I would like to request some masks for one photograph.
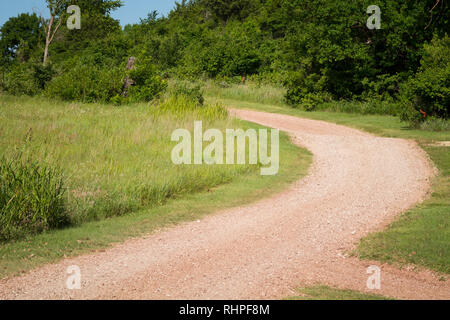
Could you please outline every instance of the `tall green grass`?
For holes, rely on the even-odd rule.
[[[337,101],[325,102],[317,105],[314,111],[340,112],[345,113],[353,114],[370,115],[376,115],[397,116],[400,114],[401,110],[399,105],[397,103],[373,99],[369,101]]]
[[[428,131],[441,132],[446,131],[450,131],[450,120],[447,119],[435,118],[432,117],[421,123],[420,124],[420,129]]]
[[[60,167],[66,177],[66,210],[71,224],[78,224],[124,214],[138,210],[163,204],[169,199],[176,198],[188,193],[200,192],[231,181],[236,177],[258,169],[258,166],[242,165],[219,165],[215,166],[203,165],[177,166],[172,163],[171,152],[176,143],[171,142],[171,134],[175,129],[182,128],[193,131],[194,120],[203,120],[203,129],[214,128],[224,130],[228,128],[237,128],[238,124],[235,120],[229,118],[225,109],[219,105],[208,105],[200,106],[192,102],[188,97],[180,96],[169,98],[154,104],[143,104],[117,107],[106,105],[58,102],[39,98],[20,98],[1,95],[0,100],[0,148],[4,157],[11,159],[20,148],[25,158],[30,157],[51,167]],[[25,178],[31,177],[30,172],[23,172]]]
[[[270,85],[261,84],[257,82],[252,82],[250,81],[245,84],[239,84],[215,81],[210,80],[200,84],[201,85],[205,95],[212,97],[235,100],[259,103],[265,103],[279,105],[285,105],[285,89],[281,87],[277,87]]]
[[[163,206],[155,206],[124,215],[116,217],[88,222],[67,228],[51,230],[46,232],[21,239],[0,244],[0,279],[6,276],[18,275],[28,270],[50,263],[54,263],[64,258],[88,253],[97,250],[109,248],[111,244],[153,233],[165,228],[171,227],[182,222],[200,220],[211,213],[248,204],[281,191],[295,181],[306,175],[312,160],[311,154],[305,150],[293,145],[286,134],[280,133],[280,170],[278,174],[273,176],[261,176],[258,170],[236,176],[231,182],[207,189],[203,192],[187,194],[175,199],[169,199]],[[248,122],[242,122],[238,125],[242,128],[248,127],[257,130],[265,128]]]
[[[59,227],[68,223],[64,183],[64,179],[61,171],[57,168],[53,168],[30,159],[22,159],[19,154],[14,160],[9,160],[4,157],[0,159],[0,241],[3,241],[19,237],[25,234],[35,234],[47,230]]]

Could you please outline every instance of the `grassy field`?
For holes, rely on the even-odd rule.
[[[46,100],[24,98],[2,97],[0,101],[0,124],[1,128],[0,147],[4,156],[10,158],[19,153],[22,158],[30,157],[53,166],[61,167],[67,178],[68,200],[72,223],[81,223],[127,213],[146,207],[163,204],[167,199],[187,193],[204,190],[232,180],[235,176],[256,170],[258,166],[209,166],[205,165],[177,166],[172,163],[171,150],[177,144],[170,141],[171,133],[178,128],[185,128],[191,131],[195,120],[203,120],[205,130],[212,127],[219,129],[234,128],[239,124],[229,119],[223,109],[212,106],[184,111],[185,106],[190,104],[185,101],[167,101],[164,106],[152,107],[142,105],[122,107],[57,103]],[[174,109],[169,112],[161,113],[165,107]]]
[[[235,84],[231,84],[209,80],[203,83],[199,83],[207,96],[225,99],[230,99],[245,102],[253,102],[265,104],[282,105],[284,104],[284,99],[285,89],[281,87],[277,87],[261,84],[249,82],[245,85]]]
[[[55,102],[36,98],[18,98],[0,96],[0,145],[3,155],[13,155],[19,150],[37,159],[60,166],[66,173],[67,195],[73,223],[66,229],[53,230],[0,244],[0,278],[22,272],[43,264],[57,261],[64,257],[73,256],[104,248],[114,243],[145,234],[185,221],[197,219],[221,209],[251,202],[281,190],[289,184],[307,173],[311,158],[309,153],[292,145],[286,135],[281,135],[280,148],[280,170],[277,176],[259,176],[259,166],[176,166],[171,163],[170,153],[175,143],[170,142],[170,134],[174,128],[192,128],[194,120],[204,119],[204,127],[225,128],[262,128],[253,124],[229,119],[213,108],[187,112],[164,112],[164,106],[158,106],[159,112],[147,105],[120,107]]]
[[[297,289],[298,295],[287,298],[287,300],[394,300],[392,299],[378,295],[359,293],[361,292],[350,290],[345,290],[333,288],[326,286],[316,286],[314,287],[301,288]]]
[[[258,89],[246,88],[242,86],[241,95],[250,90],[252,94],[241,100],[235,100],[238,96],[239,86],[235,86],[232,91],[228,90],[215,97],[206,90],[209,102],[219,102],[229,107],[248,109],[285,114],[335,123],[363,130],[381,136],[416,140],[428,154],[439,170],[439,175],[434,179],[432,196],[422,204],[410,210],[401,216],[385,231],[373,234],[362,240],[360,245],[354,253],[361,258],[396,264],[400,266],[411,264],[425,267],[446,274],[450,273],[450,203],[450,147],[435,146],[436,141],[450,141],[450,131],[433,132],[409,128],[397,118],[391,116],[350,114],[338,112],[307,112],[291,108],[285,104],[279,99],[278,103],[262,102],[256,101],[253,96]],[[273,89],[272,95],[280,94],[279,89]],[[220,89],[216,88],[213,93]]]

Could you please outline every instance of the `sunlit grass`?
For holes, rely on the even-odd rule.
[[[431,198],[402,216],[385,231],[373,234],[363,239],[356,253],[362,258],[373,259],[390,263],[413,264],[420,265],[444,273],[450,274],[450,151],[450,147],[434,147],[424,146],[424,148],[438,167],[440,174],[435,180],[433,186],[433,193]]]
[[[221,107],[211,106],[187,110],[186,101],[170,100],[160,105],[139,105],[118,107],[92,104],[62,103],[36,98],[16,98],[2,96],[0,100],[0,147],[4,156],[11,157],[19,152],[25,156],[62,168],[66,176],[67,195],[73,223],[83,222],[122,214],[155,205],[161,205],[169,198],[176,197],[185,193],[197,192],[231,181],[235,176],[256,170],[258,166],[240,165],[231,165],[209,166],[205,165],[185,166],[177,166],[172,163],[171,152],[176,143],[171,141],[171,133],[178,128],[192,129],[195,120],[203,120],[205,130],[212,127],[222,130],[236,127],[239,123],[228,118],[226,113]]]
[[[283,87],[277,87],[250,81],[245,84],[228,83],[219,81],[215,81],[209,80],[200,84],[206,95],[224,99],[232,99],[241,101],[272,104],[279,105],[283,105],[285,100],[284,96],[286,91]]]
[[[50,230],[38,235],[31,235],[23,239],[0,244],[0,277],[17,274],[38,266],[107,247],[112,244],[168,227],[184,221],[199,219],[218,210],[250,203],[279,191],[306,174],[311,162],[311,156],[308,152],[293,145],[285,134],[280,135],[280,172],[273,176],[260,176],[259,166],[188,166],[174,167],[167,153],[171,148],[169,134],[173,128],[193,126],[193,120],[205,119],[204,127],[216,127],[263,128],[253,124],[221,117],[215,120],[210,116],[218,113],[211,110],[199,110],[200,114],[193,112],[185,117],[170,116],[167,110],[158,111],[158,118],[154,118],[154,112],[149,105],[118,107],[54,102],[37,98],[15,98],[3,96],[0,101],[0,145],[6,154],[12,154],[19,148],[39,159],[58,164],[66,171],[66,180],[71,194],[72,212],[78,222],[66,229]],[[152,189],[159,197],[151,204],[141,202],[139,188],[154,185],[161,189]],[[167,188],[186,184],[192,188],[184,187],[171,196],[167,197]],[[24,148],[24,141],[30,139],[28,143]]]
[[[361,293],[357,291],[342,289],[333,288],[326,286],[316,286],[312,287],[302,288],[297,289],[298,295],[287,298],[287,300],[393,300],[391,299],[380,295],[372,294]]]

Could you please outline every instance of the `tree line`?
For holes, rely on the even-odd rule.
[[[22,14],[7,21],[1,28],[1,90],[13,94],[43,94],[68,100],[114,102],[149,101],[165,90],[167,78],[200,79],[210,78],[237,81],[246,78],[286,86],[286,101],[295,107],[312,109],[320,103],[337,100],[386,101],[399,106],[394,113],[412,122],[418,122],[427,117],[449,118],[450,47],[448,2],[444,0],[414,0],[408,1],[374,0],[195,0],[178,2],[166,17],[161,17],[155,12],[151,12],[138,23],[121,28],[119,22],[111,18],[111,12],[123,5],[119,0],[47,0],[51,19],[43,19],[35,14]],[[67,6],[76,4],[81,8],[82,26],[80,30],[69,30],[64,27]],[[365,25],[368,18],[367,7],[377,4],[381,12],[381,29],[370,29]],[[123,97],[123,80],[133,72],[135,84],[127,97]],[[136,57],[136,67],[128,72],[125,67],[130,56]]]

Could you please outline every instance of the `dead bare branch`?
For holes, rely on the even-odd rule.
[[[425,30],[429,28],[431,26],[433,19],[433,13],[434,9],[439,5],[440,2],[443,5],[444,0],[442,0],[442,3],[441,0],[437,0],[437,1],[430,11],[430,20],[428,24],[425,28]]]

